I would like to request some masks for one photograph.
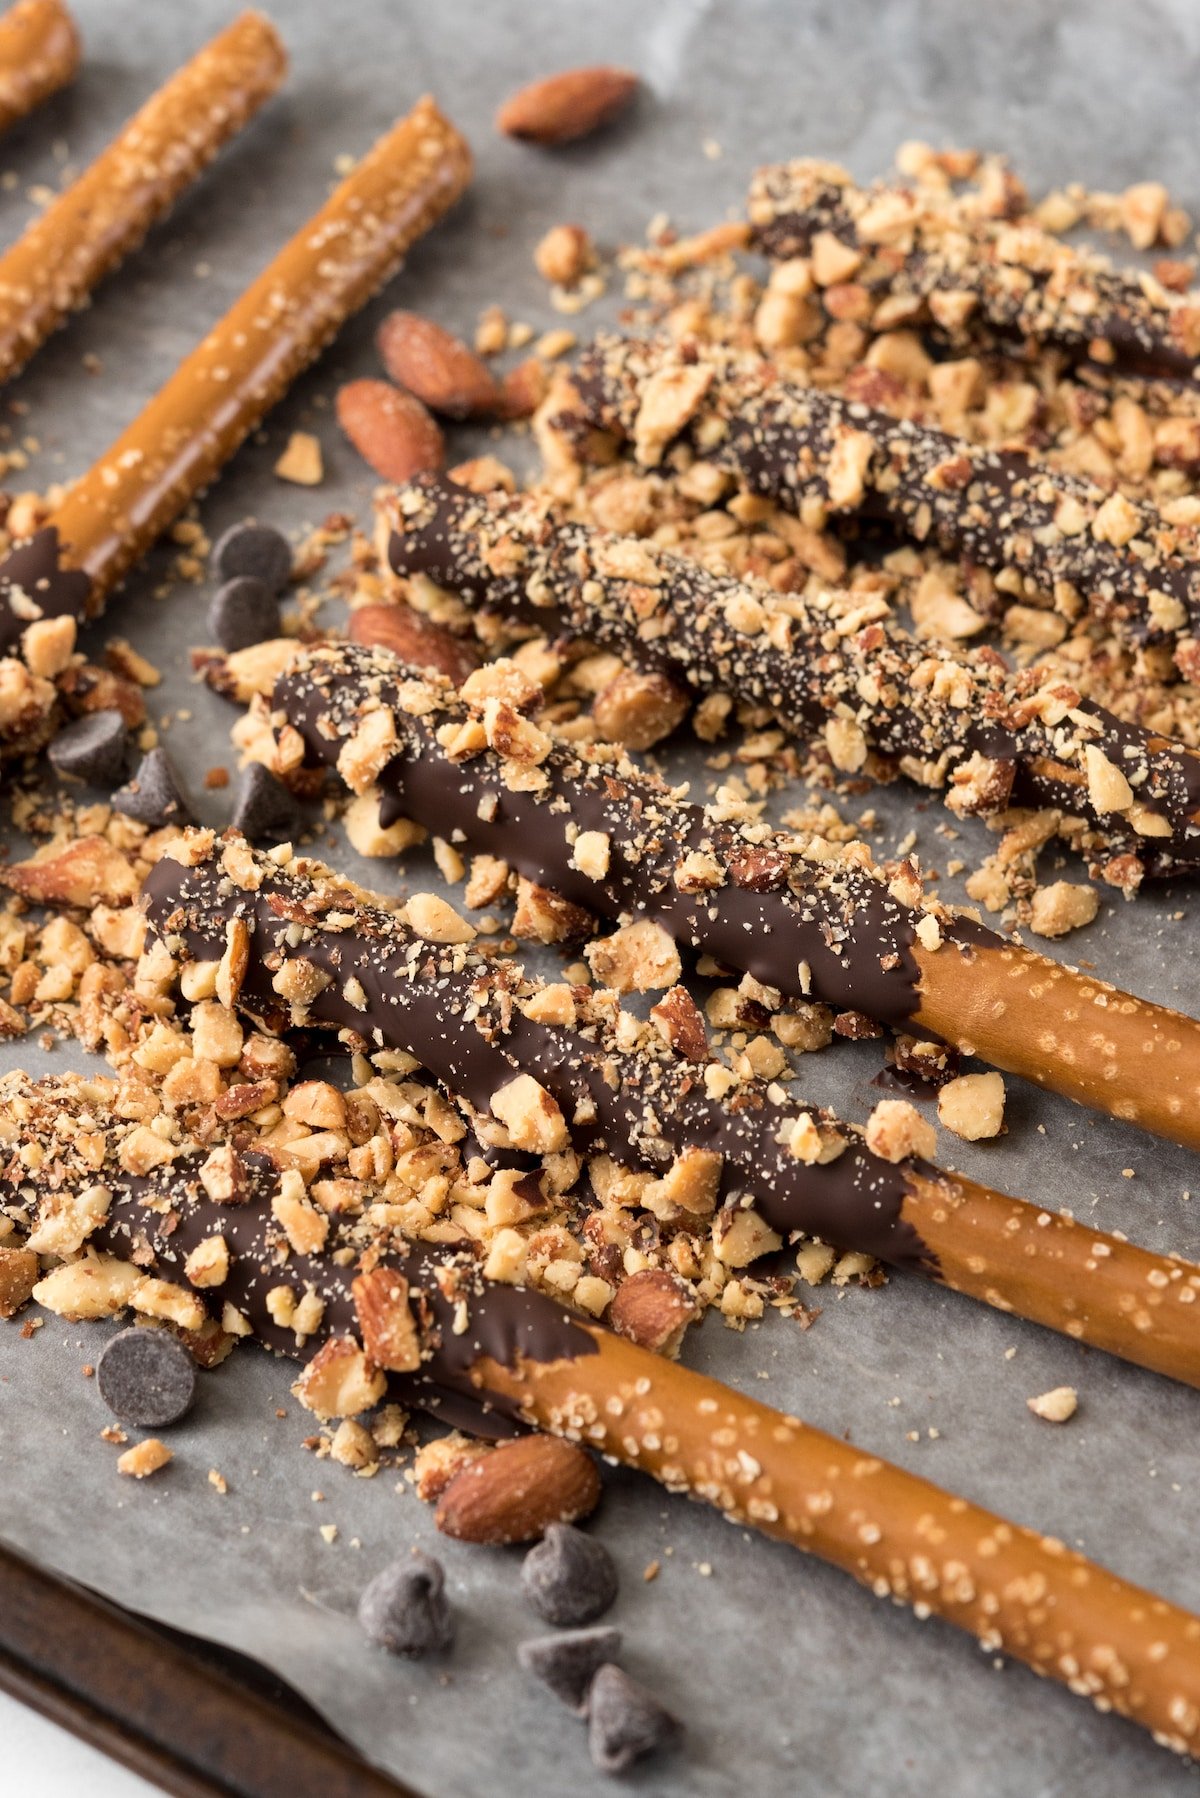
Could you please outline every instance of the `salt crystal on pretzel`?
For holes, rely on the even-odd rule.
[[[80,61],[80,42],[75,23],[63,0],[20,0],[0,16],[0,132],[9,128],[73,79]]]
[[[0,656],[12,656],[29,623],[66,614],[82,621],[99,613],[109,592],[163,530],[213,478],[299,374],[396,269],[413,242],[431,228],[463,191],[472,169],[468,145],[430,99],[425,97],[379,141],[184,361],[116,442],[69,491],[38,533],[0,562]]]
[[[38,216],[0,257],[0,381],[12,379],[51,333],[82,305],[103,276],[140,243],[148,230],[277,89],[286,71],[286,54],[275,28],[261,14],[246,12],[205,46],[147,101],[84,172]]]
[[[548,1020],[539,1001],[546,989],[512,963],[490,964],[469,947],[475,932],[444,901],[410,902],[406,916],[383,910],[318,864],[253,852],[242,840],[199,832],[185,837],[177,850],[191,865],[165,857],[148,876],[145,891],[149,928],[177,963],[221,963],[236,942],[230,1002],[269,1029],[330,1028],[367,1051],[398,1048],[417,1058],[446,1090],[501,1122],[518,1149],[599,1153],[662,1173],[683,1153],[699,1151],[713,1186],[706,1198],[744,1194],[779,1237],[797,1231],[870,1254],[1175,1378],[1200,1385],[1200,1268],[1146,1251],[934,1168],[896,1143],[877,1156],[857,1133],[759,1080],[739,1084],[723,1065],[674,1053],[651,1031],[633,1048],[604,1000],[575,989],[571,1026]]]
[[[957,200],[880,182],[864,189],[835,164],[802,159],[757,170],[750,192],[748,210],[755,244],[777,261],[812,256],[817,270],[823,251],[840,293],[851,283],[867,297],[874,328],[929,327],[959,344],[983,327],[1016,344],[1027,338],[1134,372],[1193,380],[1200,361],[1200,307],[1195,296],[1171,294],[1144,271],[1116,269],[1105,256],[1063,243],[1028,217],[986,218]]]
[[[542,1293],[486,1280],[470,1257],[402,1238],[370,1246],[335,1216],[323,1250],[306,1254],[288,1246],[278,1220],[284,1176],[263,1150],[229,1148],[239,1181],[234,1203],[220,1202],[204,1190],[204,1154],[180,1144],[169,1164],[131,1176],[122,1165],[121,1134],[94,1088],[70,1076],[37,1083],[13,1074],[0,1083],[3,1135],[19,1168],[22,1147],[39,1156],[38,1184],[0,1176],[0,1212],[35,1228],[72,1191],[104,1192],[82,1260],[66,1262],[35,1290],[66,1316],[82,1300],[114,1312],[148,1286],[213,1318],[231,1314],[277,1350],[305,1362],[297,1391],[334,1412],[363,1409],[389,1394],[481,1433],[500,1436],[525,1423],[580,1443],[720,1510],[725,1516],[840,1567],[875,1594],[954,1622],[990,1651],[1010,1654],[1108,1711],[1132,1718],[1177,1752],[1193,1752],[1200,1734],[1200,1619],[1104,1570],[1055,1539],[1011,1523],[902,1469],[580,1317]],[[304,1295],[306,1329],[299,1331],[271,1301],[283,1290]],[[88,1157],[72,1153],[71,1112],[85,1113]],[[372,1346],[403,1370],[387,1373],[369,1356]],[[195,1253],[217,1237],[226,1243],[223,1257]]]
[[[932,1035],[1076,1100],[1200,1150],[1200,1023],[1010,942],[966,918],[922,907],[871,864],[862,844],[848,852],[730,816],[726,807],[689,804],[610,747],[547,742],[534,784],[475,726],[482,704],[457,701],[447,685],[412,680],[412,670],[386,652],[352,644],[314,648],[295,656],[274,685],[274,710],[303,740],[307,762],[343,769],[342,755],[375,713],[392,719],[387,754],[372,774],[381,832],[401,817],[499,860],[587,915],[652,919],[674,939],[741,971],[780,995],[862,1012],[879,1023]],[[475,678],[499,691],[521,678],[512,664],[498,663]]]

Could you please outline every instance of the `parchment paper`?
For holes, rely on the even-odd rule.
[[[1035,184],[1080,177],[1099,187],[1157,175],[1185,202],[1200,202],[1193,96],[1200,14],[1185,1],[1144,4],[868,5],[540,3],[275,4],[295,60],[289,87],[169,222],[4,398],[14,433],[36,435],[31,482],[82,471],[322,196],[339,153],[357,152],[427,87],[473,139],[480,169],[471,198],[245,449],[203,506],[210,533],[250,513],[295,529],[341,506],[365,514],[373,479],[338,436],[328,408],[339,378],[376,372],[371,331],[389,304],[420,308],[467,332],[490,301],[541,329],[558,322],[531,267],[531,248],[553,222],[581,221],[606,245],[637,237],[655,211],[698,229],[739,205],[753,164],[793,153],[828,153],[870,177],[908,136],[1006,149]],[[0,1328],[0,1532],[21,1549],[155,1617],[256,1654],[293,1682],[361,1750],[429,1794],[601,1792],[579,1726],[516,1669],[515,1643],[539,1628],[519,1600],[517,1555],[436,1541],[429,1511],[386,1474],[367,1482],[307,1456],[289,1368],[248,1347],[204,1386],[195,1414],[171,1436],[174,1466],[142,1487],[117,1477],[96,1388],[79,1374],[104,1334],[50,1320],[31,1342]],[[594,1526],[620,1561],[627,1660],[686,1720],[686,1749],[633,1781],[644,1792],[971,1793],[993,1797],[1195,1791],[1195,1775],[1134,1729],[982,1653],[953,1630],[877,1603],[846,1579],[618,1472]],[[1001,1511],[1061,1536],[1133,1578],[1197,1608],[1195,1395],[917,1281],[895,1278],[881,1291],[821,1292],[822,1315],[808,1335],[778,1319],[738,1336],[713,1319],[687,1343],[688,1360]],[[1200,1173],[1192,1157],[1011,1083],[1007,1137],[973,1149],[945,1138],[942,1155],[971,1174],[1157,1244],[1200,1254],[1200,1229],[1186,1195]],[[78,0],[88,50],[80,83],[0,145],[17,188],[0,188],[0,231],[7,240],[28,217],[27,187],[60,178],[62,142],[80,166],[159,80],[233,13],[225,0],[147,6],[124,0]],[[189,681],[186,647],[204,637],[198,603],[154,599],[164,556],[140,571],[93,637],[128,632],[166,672],[153,711],[191,710],[165,733],[204,820],[223,823],[229,796],[202,790],[203,770],[230,757],[228,708]],[[490,126],[495,106],[516,84],[550,69],[601,58],[632,64],[648,82],[634,116],[595,142],[547,156],[499,139]],[[1137,992],[1200,1007],[1192,896],[1163,890],[1113,904],[1067,949]],[[352,1617],[364,1581],[418,1539],[443,1557],[460,1620],[458,1649],[446,1667],[399,1665],[367,1647]],[[806,1091],[863,1117],[881,1046],[843,1044],[805,1065]],[[916,825],[925,864],[942,868],[951,851],[910,791],[878,795],[883,851]],[[320,433],[329,475],[315,493],[277,483],[270,467],[293,427]],[[1066,1382],[1080,1389],[1080,1413],[1062,1430],[1032,1418],[1025,1398]],[[87,1065],[77,1049],[6,1048],[0,1065]],[[214,1466],[229,1480],[225,1498],[207,1483]],[[428,887],[431,862],[407,870]]]

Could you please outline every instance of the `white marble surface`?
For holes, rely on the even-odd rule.
[[[159,1790],[38,1714],[0,1692],[0,1741],[4,1746],[4,1788],[14,1793],[37,1793],[38,1798],[154,1798]]]

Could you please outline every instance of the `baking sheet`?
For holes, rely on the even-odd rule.
[[[531,249],[551,223],[582,221],[605,246],[636,238],[656,211],[693,230],[738,207],[754,163],[795,153],[828,153],[869,177],[908,136],[1006,149],[1034,184],[1081,178],[1098,187],[1158,175],[1183,202],[1200,203],[1192,87],[1200,14],[1184,0],[1146,4],[890,4],[529,3],[293,3],[272,8],[295,58],[290,84],[169,222],[0,401],[0,417],[36,438],[29,479],[36,485],[84,469],[329,188],[337,155],[359,151],[426,87],[470,135],[480,164],[471,197],[246,448],[202,508],[210,534],[251,513],[296,530],[337,507],[366,512],[373,479],[339,437],[328,410],[339,379],[376,372],[371,331],[389,304],[426,310],[466,333],[491,301],[540,329],[559,323],[531,266]],[[579,1727],[515,1667],[515,1643],[539,1628],[518,1598],[519,1552],[463,1549],[435,1538],[430,1514],[391,1473],[367,1482],[302,1451],[309,1420],[289,1396],[290,1368],[248,1348],[211,1379],[188,1422],[172,1433],[173,1467],[140,1487],[117,1477],[95,1386],[80,1375],[104,1334],[50,1319],[31,1341],[0,1328],[0,1533],[24,1551],[150,1615],[257,1655],[287,1678],[365,1753],[430,1794],[600,1792]],[[593,1526],[619,1559],[627,1661],[686,1721],[685,1750],[635,1776],[635,1789],[661,1794],[781,1790],[785,1780],[821,1793],[1044,1795],[1193,1792],[1196,1775],[1130,1727],[987,1655],[949,1628],[878,1603],[840,1576],[618,1471]],[[687,1360],[1009,1515],[1057,1534],[1133,1579],[1200,1609],[1200,1566],[1194,1553],[1196,1395],[913,1279],[894,1277],[884,1290],[821,1291],[822,1314],[809,1334],[777,1318],[738,1336],[713,1318],[687,1342]],[[1157,1245],[1200,1255],[1196,1158],[1010,1082],[1009,1135],[994,1145],[942,1144],[943,1158],[980,1178]],[[31,211],[25,190],[94,154],[145,94],[234,11],[219,0],[147,7],[124,0],[78,0],[88,50],[80,83],[0,144],[0,238],[13,236]],[[191,596],[156,599],[168,559],[163,553],[138,574],[92,638],[129,633],[165,672],[153,713],[191,712],[164,733],[205,822],[225,822],[229,796],[202,790],[203,770],[225,761],[231,711],[189,679],[187,649],[204,631]],[[630,63],[649,84],[633,116],[600,139],[548,156],[505,142],[490,129],[495,105],[518,83],[555,67],[602,59]],[[1147,997],[1200,1008],[1193,897],[1163,890],[1113,904],[1065,950]],[[367,1648],[352,1617],[361,1585],[416,1540],[442,1556],[459,1618],[459,1647],[446,1664],[405,1666]],[[842,1044],[805,1064],[805,1091],[861,1119],[872,1102],[881,1044]],[[910,790],[878,795],[882,851],[915,826],[924,862],[942,868],[948,848]],[[291,428],[320,434],[328,478],[312,493],[278,483],[270,469]],[[1062,1430],[1032,1418],[1025,1398],[1063,1383],[1080,1389],[1080,1413]],[[32,1040],[0,1050],[0,1067],[88,1065],[74,1046],[43,1055]],[[428,859],[406,869],[424,887],[437,884]],[[392,878],[384,864],[357,865],[376,884]],[[586,313],[582,334],[618,307]]]

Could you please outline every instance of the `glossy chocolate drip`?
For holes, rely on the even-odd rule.
[[[1121,719],[1076,694],[1070,711],[1090,720],[1090,742],[1126,774],[1140,803],[1165,821],[1165,835],[1142,835],[1118,813],[1095,811],[1079,761],[1066,762],[1062,730],[1042,721],[1029,688],[992,650],[955,652],[916,642],[886,615],[855,628],[856,596],[780,597],[762,583],[741,582],[649,544],[563,521],[532,500],[499,494],[483,499],[430,476],[399,490],[389,559],[399,574],[422,572],[481,607],[523,622],[584,635],[644,667],[671,673],[700,691],[722,690],[768,710],[789,733],[809,740],[836,713],[853,717],[872,751],[917,764],[943,786],[975,752],[1002,766],[993,801],[971,809],[1000,811],[1011,802],[1058,808],[1089,821],[1088,848],[1136,856],[1147,872],[1168,876],[1200,868],[1200,755]],[[769,626],[751,633],[730,622],[747,603]],[[965,671],[969,703],[943,697],[939,688]]]
[[[40,618],[70,615],[81,622],[89,616],[93,584],[86,573],[65,563],[56,527],[49,525],[13,549],[0,565],[0,654],[9,653],[30,623]]]
[[[208,1198],[200,1182],[203,1155],[186,1155],[146,1176],[131,1176],[112,1166],[101,1173],[112,1198],[106,1222],[89,1237],[89,1245],[186,1287],[185,1259],[206,1238],[220,1233],[229,1248],[229,1273],[220,1286],[196,1292],[218,1322],[226,1301],[238,1308],[263,1344],[283,1355],[308,1360],[332,1336],[362,1336],[351,1287],[358,1263],[341,1268],[332,1259],[334,1237],[325,1256],[297,1255],[272,1217],[271,1204],[279,1186],[280,1169],[266,1152],[249,1148],[238,1153],[245,1198],[238,1204],[216,1204]],[[493,1438],[514,1433],[519,1406],[482,1386],[473,1371],[482,1358],[513,1369],[521,1359],[548,1362],[596,1353],[596,1342],[565,1308],[542,1293],[483,1280],[474,1264],[429,1245],[408,1243],[373,1263],[395,1268],[407,1278],[420,1320],[424,1360],[413,1374],[389,1374],[389,1397],[435,1412],[444,1421]],[[279,1285],[315,1293],[325,1306],[318,1327],[303,1340],[272,1319],[266,1296]],[[0,1207],[16,1218],[33,1218],[45,1189],[0,1166]]]
[[[443,689],[437,709],[413,717],[402,706],[406,669],[385,653],[350,644],[319,651],[292,665],[278,681],[273,701],[304,738],[308,761],[331,766],[367,708],[391,707],[400,738],[399,754],[378,775],[383,827],[406,815],[436,833],[494,856],[583,909],[615,918],[630,914],[658,921],[676,940],[719,959],[783,993],[865,1012],[885,1024],[902,1024],[918,1009],[918,971],[911,953],[917,917],[891,897],[882,878],[853,864],[806,861],[786,835],[743,834],[728,823],[714,822],[704,807],[686,804],[627,760],[556,744],[540,767],[547,784],[535,792],[507,786],[500,759],[490,753],[455,763],[438,743],[437,732],[446,722],[463,723],[470,714]],[[572,865],[574,833],[603,832],[609,843],[608,872],[596,880]],[[689,853],[712,858],[720,870],[716,885],[699,893],[680,890],[675,874]]]
[[[765,167],[756,174],[749,201],[754,245],[777,261],[811,254],[815,236],[825,231],[864,256],[852,279],[875,295],[915,302],[913,319],[960,343],[982,323],[1004,340],[1049,342],[1076,360],[1092,357],[1101,343],[1124,369],[1141,374],[1191,378],[1200,358],[1185,338],[1195,329],[1194,305],[1170,295],[1148,298],[1140,272],[1115,270],[1104,258],[1062,244],[1028,220],[974,218],[949,203],[930,208],[902,188],[861,189],[802,163]],[[860,236],[859,221],[866,209],[879,201],[908,204],[912,214],[881,242]],[[968,295],[974,302],[959,325],[934,298],[939,294]],[[1028,239],[1032,255],[1023,260],[1003,254],[1006,235],[1019,251],[1018,236]]]
[[[852,1134],[836,1160],[810,1166],[796,1160],[786,1145],[801,1107],[786,1104],[759,1083],[746,1084],[726,1103],[707,1098],[700,1070],[666,1052],[623,1049],[599,1008],[574,1030],[537,1022],[520,1009],[520,999],[533,992],[514,963],[488,965],[461,948],[450,952],[417,941],[396,916],[360,902],[348,889],[279,872],[267,858],[254,857],[262,882],[250,892],[222,873],[217,859],[188,869],[166,858],[152,872],[145,886],[150,926],[179,959],[219,960],[231,919],[242,919],[249,930],[248,960],[238,1005],[268,1028],[281,1029],[290,1016],[273,983],[286,960],[310,962],[329,981],[290,1022],[347,1031],[367,1048],[400,1047],[413,1055],[451,1092],[486,1113],[495,1094],[521,1071],[534,1077],[557,1103],[574,1147],[662,1173],[683,1149],[702,1149],[721,1155],[721,1191],[729,1201],[746,1194],[766,1221],[781,1233],[798,1231],[905,1266],[935,1272],[925,1246],[902,1215],[908,1173],[924,1163],[883,1163]]]
[[[698,453],[735,474],[748,488],[798,512],[805,500],[830,501],[829,473],[836,446],[851,433],[865,433],[875,446],[856,510],[885,517],[906,536],[929,541],[997,573],[1015,568],[1044,597],[1066,582],[1134,641],[1173,641],[1200,628],[1200,596],[1193,564],[1172,552],[1177,535],[1148,504],[1133,508],[1139,519],[1135,546],[1112,543],[1089,527],[1109,496],[1086,480],[1032,461],[1018,452],[984,449],[945,432],[782,378],[770,364],[753,357],[716,354],[711,360],[713,379],[701,416],[719,415],[725,430],[713,444],[697,442]],[[654,371],[700,365],[700,353],[661,344],[600,340],[581,358],[575,382],[587,423],[635,436],[644,382]],[[1169,629],[1156,621],[1157,593],[1181,605],[1184,622]]]

